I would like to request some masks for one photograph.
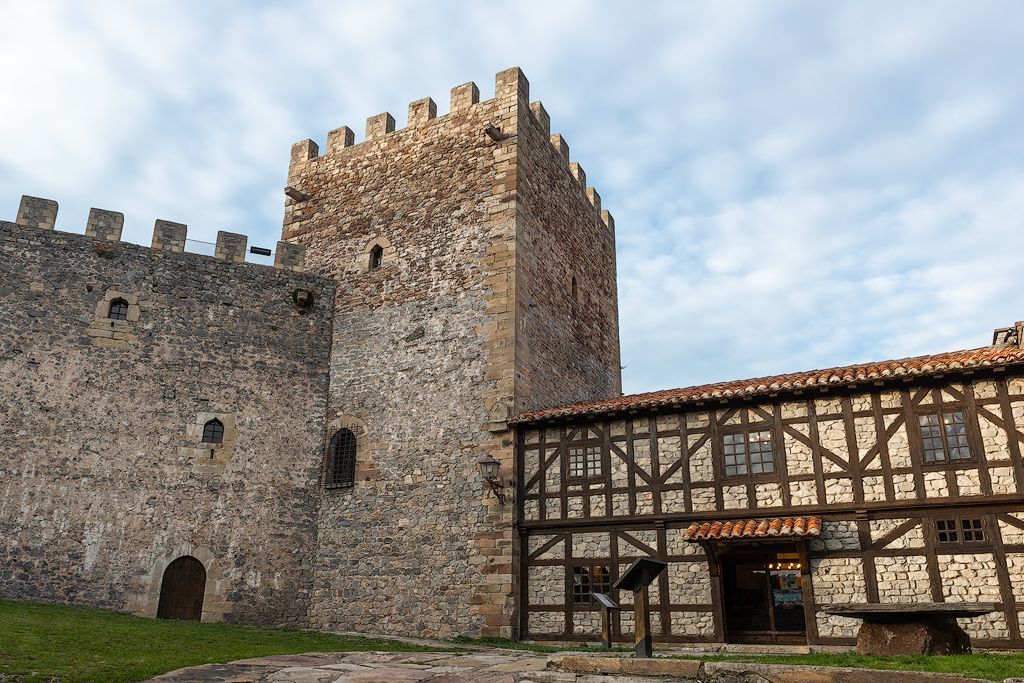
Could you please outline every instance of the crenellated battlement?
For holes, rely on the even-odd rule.
[[[45,230],[55,231],[58,203],[54,200],[23,195],[19,207],[15,224]],[[123,213],[91,207],[85,230],[85,236],[104,242],[121,242],[124,218]],[[156,219],[153,231],[151,249],[158,251],[184,253],[187,239],[187,225],[164,220]],[[247,244],[247,236],[219,230],[213,258],[244,264]],[[300,272],[304,269],[305,248],[300,245],[279,241],[274,256],[274,267],[285,270]]]
[[[346,124],[328,132],[324,155],[320,151],[320,145],[311,139],[302,140],[292,145],[288,177],[288,206],[300,205],[313,198],[302,191],[299,181],[311,166],[326,160],[348,154],[359,154],[381,143],[394,135],[413,132],[424,127],[446,123],[449,117],[461,114],[476,107],[497,106],[521,106],[522,111],[528,111],[544,132],[556,152],[562,157],[567,173],[578,181],[582,192],[604,224],[611,229],[613,224],[602,210],[598,193],[594,188],[586,186],[586,177],[579,163],[570,161],[569,147],[560,134],[551,135],[550,117],[540,101],[529,103],[529,83],[521,69],[515,67],[496,73],[494,98],[481,102],[479,87],[472,81],[453,87],[450,92],[450,112],[438,117],[436,102],[428,96],[409,103],[406,126],[397,129],[395,117],[389,111],[367,117],[363,140],[356,142],[354,130]],[[517,135],[486,125],[477,132],[480,140],[496,144],[515,144]],[[305,195],[305,199],[296,199],[295,192]]]

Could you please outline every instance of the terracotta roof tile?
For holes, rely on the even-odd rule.
[[[604,400],[553,407],[517,415],[509,422],[516,423],[527,423],[561,418],[596,415],[633,410],[666,408],[702,401],[761,396],[779,392],[837,385],[848,385],[900,377],[922,377],[976,368],[1024,365],[1024,347],[1009,346],[992,346],[911,358],[884,361],[735,381],[622,396]]]
[[[684,531],[685,540],[694,541],[713,539],[719,540],[763,538],[767,536],[776,537],[794,536],[799,537],[815,537],[820,535],[821,527],[821,518],[817,516],[797,517],[718,521],[710,522],[693,522]]]

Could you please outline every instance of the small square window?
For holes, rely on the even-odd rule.
[[[568,449],[569,461],[569,477],[578,479],[599,478],[603,475],[602,458],[602,452],[600,446],[587,446],[585,447],[573,447]]]
[[[936,525],[939,543],[945,544],[954,543],[958,543],[959,539],[956,520],[950,519],[941,519],[936,521]]]
[[[982,520],[979,518],[964,518],[960,519],[963,538],[964,543],[981,543],[985,541],[985,537]]]

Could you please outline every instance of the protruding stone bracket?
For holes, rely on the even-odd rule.
[[[215,257],[221,259],[238,263],[244,263],[247,244],[247,236],[239,234],[222,231],[218,231],[215,250]]]
[[[17,224],[53,231],[58,210],[58,203],[53,200],[23,195],[20,204],[16,220]]]
[[[297,202],[304,202],[310,200],[310,195],[309,195],[294,187],[289,185],[284,188],[286,196]]]
[[[487,124],[484,128],[484,132],[492,141],[499,142],[507,140],[510,136],[506,133],[502,132],[499,128],[491,124]]]
[[[124,218],[123,213],[94,208],[91,207],[85,231],[85,235],[98,239],[110,241],[117,241],[121,239]]]
[[[184,252],[187,233],[187,226],[184,224],[158,219],[155,222],[151,247],[156,250],[176,252]]]
[[[297,272],[302,272],[304,268],[305,246],[289,242],[279,241],[277,245],[274,264],[276,268]]]

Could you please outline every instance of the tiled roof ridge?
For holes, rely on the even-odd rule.
[[[821,369],[648,392],[562,406],[556,406],[520,414],[512,418],[511,423],[532,422],[547,419],[609,413],[630,409],[666,407],[691,402],[763,395],[784,391],[824,386],[847,384],[899,377],[922,377],[956,370],[982,367],[1024,364],[1024,348],[1014,345],[984,347],[906,358],[862,363]]]
[[[821,516],[791,516],[789,517],[758,518],[718,521],[693,522],[684,531],[685,540],[696,541],[711,539],[718,540],[745,539],[782,536],[811,537],[820,535],[821,527]]]

